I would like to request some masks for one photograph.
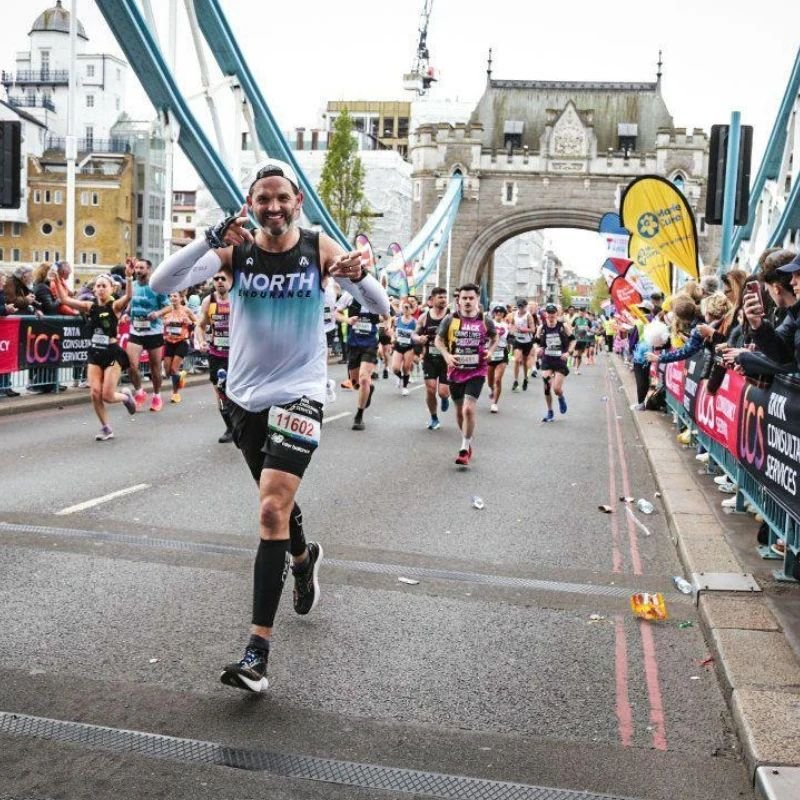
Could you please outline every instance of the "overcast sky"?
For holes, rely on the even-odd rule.
[[[477,102],[485,85],[487,49],[494,50],[493,77],[504,79],[638,81],[654,81],[659,48],[663,51],[663,95],[677,127],[710,129],[711,124],[728,122],[732,109],[742,111],[742,123],[754,125],[753,174],[757,169],[800,44],[800,4],[783,0],[761,0],[757,3],[740,1],[680,0],[658,4],[601,4],[596,2],[471,4],[458,0],[434,0],[427,40],[433,64],[441,73],[439,94]],[[410,99],[402,87],[402,74],[410,69],[416,47],[422,0],[348,0],[266,4],[243,0],[221,0],[222,7],[269,105],[283,130],[318,124],[320,111],[328,99]],[[14,52],[29,48],[27,35],[34,20],[51,2],[24,4],[3,0],[0,45],[4,70],[14,70]],[[77,0],[78,15],[89,37],[88,51],[121,53],[94,0]],[[178,82],[187,97],[199,89],[198,69],[188,33],[183,2],[179,2]],[[597,263],[584,249],[597,243],[592,237],[570,236],[576,251],[561,253],[579,272],[596,274],[594,268],[582,269],[579,262]],[[132,74],[126,106],[132,117],[151,116],[153,111]],[[152,0],[164,41],[168,0]],[[201,99],[191,103],[200,120],[206,121]]]

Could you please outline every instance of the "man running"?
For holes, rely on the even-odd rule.
[[[492,357],[497,340],[497,332],[493,321],[479,310],[479,298],[480,288],[476,284],[468,283],[458,289],[458,311],[446,316],[440,326],[434,343],[443,354],[448,366],[448,378],[452,398],[456,406],[457,422],[462,434],[462,445],[454,462],[461,466],[468,466],[472,455],[472,440],[475,428],[475,408],[486,378],[488,368],[487,359]]]
[[[349,327],[348,366],[349,380],[353,389],[357,389],[357,409],[351,429],[360,431],[365,429],[363,418],[364,412],[370,405],[375,388],[373,381],[375,366],[378,362],[379,326],[382,321],[388,320],[389,306],[387,297],[386,310],[383,315],[371,311],[360,303],[354,294],[350,293],[351,298],[345,309],[337,310],[337,321],[346,322]],[[347,299],[340,297],[340,304]]]
[[[563,381],[569,373],[567,361],[574,347],[574,339],[570,325],[558,319],[558,308],[554,303],[548,303],[545,307],[545,319],[537,331],[536,340],[541,350],[541,375],[543,380],[546,412],[541,422],[552,422],[554,418],[552,406],[552,391],[557,397],[561,414],[567,413],[567,404],[563,392]]]
[[[160,392],[162,383],[162,350],[164,343],[164,325],[160,313],[169,303],[169,298],[166,293],[154,291],[149,284],[152,262],[147,259],[137,259],[134,269],[135,279],[133,290],[133,296],[129,306],[130,326],[130,334],[126,347],[126,351],[129,361],[129,376],[134,389],[134,397],[137,408],[143,407],[146,401],[147,394],[143,387],[139,363],[142,350],[146,350],[148,354],[150,376],[153,387],[150,411],[157,412],[162,410],[163,404]]]
[[[223,684],[258,693],[268,689],[267,666],[273,624],[284,582],[287,551],[291,554],[295,612],[307,615],[319,601],[318,568],[324,554],[319,543],[305,543],[301,512],[294,498],[319,441],[327,379],[326,341],[323,318],[324,298],[323,281],[330,275],[370,313],[387,314],[388,298],[378,282],[363,269],[361,252],[346,252],[329,236],[297,227],[303,199],[295,173],[288,164],[273,160],[258,170],[248,190],[246,204],[240,215],[229,217],[206,231],[206,235],[166,259],[158,268],[152,280],[158,291],[169,291],[197,283],[221,271],[232,276],[230,319],[230,359],[227,388],[234,438],[260,488],[260,540],[255,563],[251,635],[241,660],[225,666],[220,677]],[[249,216],[260,226],[252,232],[246,228]]]
[[[424,347],[422,364],[426,395],[426,403],[430,417],[427,430],[438,430],[441,426],[438,416],[438,402],[443,413],[449,409],[450,392],[447,374],[448,368],[442,352],[437,348],[435,341],[438,330],[447,313],[448,298],[446,289],[438,286],[431,291],[430,305],[419,317],[414,339]]]
[[[213,277],[213,291],[203,301],[200,308],[198,323],[195,328],[195,338],[197,349],[208,354],[209,378],[217,400],[219,410],[226,427],[224,432],[218,439],[218,443],[228,443],[234,440],[227,408],[227,399],[224,389],[224,380],[220,380],[220,370],[225,377],[228,371],[228,364],[230,333],[230,302],[229,293],[231,285],[231,275],[227,272],[220,269]],[[210,333],[210,342],[206,337],[207,328]]]
[[[528,309],[528,300],[520,297],[517,301],[517,309],[512,318],[511,330],[513,335],[514,373],[514,380],[512,386],[512,391],[519,391],[519,377],[520,367],[522,370],[522,390],[526,391],[528,387],[528,377],[533,364],[532,350],[533,346],[533,335],[536,329],[534,317]]]
[[[576,375],[581,375],[580,367],[590,341],[593,335],[591,331],[591,324],[585,309],[579,309],[576,315],[573,317],[571,325],[576,339],[574,349],[574,363]]]

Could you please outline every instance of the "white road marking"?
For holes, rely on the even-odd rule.
[[[66,515],[78,512],[101,504],[113,499],[140,491],[151,487],[149,484],[139,484],[110,493],[63,509],[56,512],[56,515]]]
[[[323,419],[323,425],[328,423],[347,416],[351,415],[351,411],[346,411]]]

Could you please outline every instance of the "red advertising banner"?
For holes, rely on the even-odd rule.
[[[7,374],[13,372],[17,369],[19,333],[19,317],[4,317],[0,319],[0,374]]]
[[[678,403],[682,406],[684,401],[685,363],[681,361],[667,364],[665,371],[665,388],[668,394],[675,398]]]
[[[642,302],[642,297],[635,287],[626,281],[624,277],[617,277],[612,283],[609,291],[617,310],[621,312],[625,309],[635,306]]]
[[[726,448],[732,455],[737,456],[739,423],[743,394],[746,382],[743,376],[728,369],[717,392],[713,394],[707,393],[707,381],[703,380],[699,382],[694,411],[694,417],[699,430]]]

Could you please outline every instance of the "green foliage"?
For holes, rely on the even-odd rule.
[[[320,197],[337,223],[348,239],[352,239],[357,233],[369,233],[371,229],[371,219],[372,213],[364,193],[364,169],[361,160],[357,155],[357,142],[352,135],[352,119],[345,108],[336,119],[328,142],[328,146],[318,189]]]
[[[565,310],[573,304],[573,294],[571,290],[566,286],[562,286],[561,291],[561,305]]]
[[[602,309],[601,303],[610,297],[608,285],[604,277],[600,276],[595,282],[591,304],[591,310],[596,313],[600,313]]]

